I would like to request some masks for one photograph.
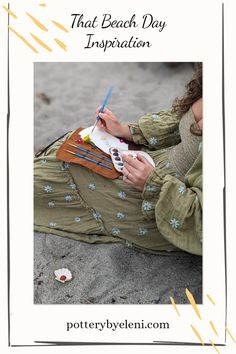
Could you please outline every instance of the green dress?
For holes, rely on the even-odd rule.
[[[155,163],[156,167],[147,179],[143,192],[137,190],[124,183],[122,177],[113,180],[105,178],[84,167],[77,164],[69,164],[56,159],[56,151],[67,136],[56,142],[34,161],[34,227],[36,231],[54,234],[90,243],[122,242],[131,247],[155,253],[163,253],[184,250],[191,253],[200,255],[202,248],[202,192],[201,137],[196,137],[191,134],[189,128],[194,122],[194,116],[191,108],[180,120],[177,115],[168,110],[148,114],[140,118],[137,124],[130,124],[130,129],[135,143],[142,145],[142,149],[151,155]]]

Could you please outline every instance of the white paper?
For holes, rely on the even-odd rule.
[[[90,126],[80,132],[80,136],[83,138],[87,135],[89,135],[91,140],[97,147],[103,151],[108,154],[110,154],[109,150],[111,147],[115,147],[124,150],[128,150],[128,144],[123,141],[123,140],[113,136],[102,129],[98,127],[95,127],[91,135],[91,132],[94,126]]]

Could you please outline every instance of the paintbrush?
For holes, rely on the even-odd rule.
[[[97,165],[100,165],[108,169],[112,170],[112,167],[109,166],[103,163],[87,157],[84,155],[79,153],[75,153],[69,150],[63,150],[73,155],[77,156],[81,158]]]
[[[86,153],[91,155],[95,157],[105,161],[111,164],[112,164],[112,161],[107,158],[103,157],[101,157],[101,156],[86,149],[74,144],[68,143],[67,143],[68,145],[73,147],[84,152],[86,152]]]
[[[108,100],[112,93],[112,87],[110,87],[105,98],[103,103],[99,111],[101,113],[102,113],[106,105]],[[90,134],[93,134],[91,133],[95,130],[94,129],[96,126],[100,118],[99,115],[96,118],[96,119],[95,123]]]

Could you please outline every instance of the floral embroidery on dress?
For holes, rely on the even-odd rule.
[[[77,223],[79,223],[81,219],[78,215],[77,217],[74,218],[74,221]]]
[[[72,201],[73,199],[74,198],[70,195],[67,195],[63,198],[67,201]]]
[[[184,185],[180,185],[182,186],[179,186],[178,190],[180,194],[184,194],[185,190],[186,192],[186,187]]]
[[[143,236],[147,234],[148,232],[149,231],[145,228],[140,227],[138,233],[139,236]]]
[[[74,183],[70,183],[69,186],[71,189],[75,190],[76,188],[76,184]]]
[[[164,167],[169,168],[170,168],[170,162],[167,162],[166,166]]]
[[[154,192],[157,191],[157,186],[153,185],[147,185],[146,190],[150,192]]]
[[[142,206],[143,210],[148,211],[150,211],[152,208],[152,204],[151,203],[147,201],[143,201]]]
[[[160,116],[156,114],[153,114],[152,116],[153,120],[159,120],[160,118]]]
[[[54,208],[55,206],[55,202],[53,201],[49,201],[48,204],[49,209],[50,208]]]
[[[63,166],[66,170],[67,169],[70,167],[70,163],[66,162],[63,162]]]
[[[118,192],[118,197],[122,199],[125,199],[126,197],[126,193],[122,191]]]
[[[93,212],[93,217],[96,219],[94,220],[98,220],[101,219],[102,215],[98,212]]]
[[[149,143],[152,145],[153,145],[157,144],[158,140],[156,139],[158,138],[152,137],[149,139]]]
[[[56,225],[56,223],[54,222],[49,222],[48,226],[49,224],[49,227],[55,227]]]
[[[180,226],[180,222],[177,218],[173,218],[169,221],[171,222],[169,222],[173,229],[178,229]]]
[[[96,185],[94,183],[90,183],[88,186],[89,189],[91,190],[95,190],[96,189]]]
[[[127,247],[131,248],[132,246],[132,242],[131,242],[127,240],[126,239],[125,243]]]
[[[49,185],[44,186],[43,188],[46,193],[51,193],[53,191],[53,187]]]
[[[121,220],[125,218],[125,214],[121,212],[119,212],[116,214],[117,218]]]
[[[119,235],[120,233],[120,229],[115,227],[113,227],[111,231],[113,235]]]

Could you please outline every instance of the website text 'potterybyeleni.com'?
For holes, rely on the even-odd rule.
[[[89,330],[94,329],[100,331],[106,330],[106,329],[110,330],[115,331],[119,329],[167,329],[171,328],[169,322],[148,322],[143,320],[134,322],[130,321],[126,319],[122,321],[118,321],[114,322],[109,320],[110,319],[106,319],[105,321],[96,322],[90,321],[68,322],[66,322],[66,330],[69,331],[73,330],[80,329],[84,330],[89,329]]]

